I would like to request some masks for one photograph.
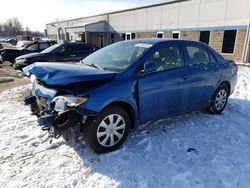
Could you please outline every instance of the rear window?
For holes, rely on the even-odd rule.
[[[40,50],[43,50],[49,47],[49,44],[47,43],[40,43]]]

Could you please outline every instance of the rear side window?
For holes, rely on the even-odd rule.
[[[64,52],[69,53],[75,51],[73,45],[66,45],[62,47],[61,47],[59,51],[59,52],[64,53]]]
[[[41,43],[40,46],[40,50],[43,50],[49,47],[49,44],[47,43]]]
[[[79,44],[78,44],[73,47],[75,47],[75,51],[92,51],[93,49],[94,48],[87,45]]]
[[[29,51],[34,51],[38,50],[38,44],[34,44],[30,45],[27,49]]]
[[[213,55],[205,49],[200,47],[192,46],[187,46],[187,50],[189,58],[190,64],[192,67],[193,65],[208,64],[215,63],[216,61]]]

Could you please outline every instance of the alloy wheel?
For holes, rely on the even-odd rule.
[[[111,114],[104,118],[99,125],[97,131],[97,139],[100,145],[104,146],[105,147],[111,147],[113,146],[120,141],[123,137],[125,132],[126,126],[124,118],[121,115],[117,114]]]
[[[227,100],[227,92],[223,89],[219,91],[216,96],[215,102],[215,106],[218,111],[222,109],[223,109],[226,104]]]

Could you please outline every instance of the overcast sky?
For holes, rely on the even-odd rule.
[[[53,22],[56,18],[63,19],[68,19],[98,14],[119,10],[151,4],[163,2],[168,0],[43,0],[39,1],[35,0],[24,0],[26,1],[18,0],[1,0],[0,17],[0,22],[5,22],[9,18],[14,17],[18,17],[22,24],[24,28],[27,26],[32,30],[44,31],[46,22],[47,23]]]

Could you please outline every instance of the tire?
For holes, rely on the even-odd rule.
[[[217,88],[213,97],[211,103],[210,107],[207,109],[210,113],[215,114],[219,114],[223,112],[227,104],[228,99],[229,95],[229,90],[227,86],[223,84],[224,85],[221,85]]]
[[[106,108],[95,117],[93,118],[88,118],[84,126],[83,127],[83,137],[86,144],[93,150],[97,153],[103,153],[110,152],[116,150],[123,144],[127,137],[129,132],[131,121],[130,117],[126,110],[118,106],[111,106],[107,108]],[[113,123],[111,124],[112,120],[113,118]]]

